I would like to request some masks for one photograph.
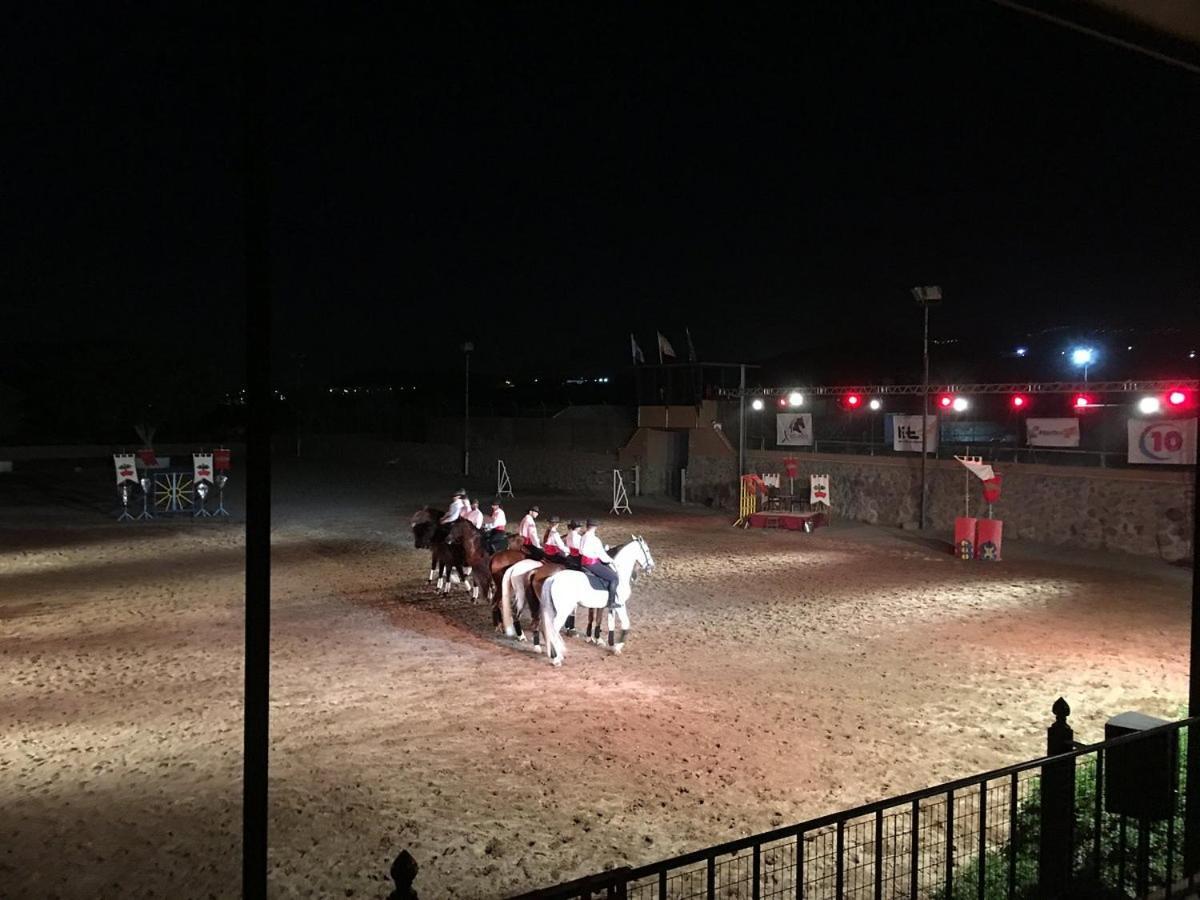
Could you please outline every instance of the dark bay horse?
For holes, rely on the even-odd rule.
[[[470,573],[473,583],[473,600],[477,602],[482,594],[492,583],[489,564],[492,557],[488,552],[483,533],[470,522],[461,518],[451,524],[445,540],[451,545],[460,548],[463,561]]]
[[[414,537],[414,546],[419,549],[431,549],[431,567],[428,581],[433,582],[436,574],[438,589],[449,588],[451,571],[456,569],[462,582],[466,585],[465,562],[463,549],[460,545],[446,543],[452,524],[441,524],[442,511],[433,507],[425,507],[414,514],[410,521]]]

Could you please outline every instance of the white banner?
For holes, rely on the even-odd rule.
[[[830,476],[827,474],[819,475],[813,473],[810,477],[810,504],[814,504],[821,503],[827,506],[831,506],[831,502],[829,486],[829,480]]]
[[[135,458],[133,454],[124,455],[122,454],[114,454],[113,456],[116,473],[116,482],[117,486],[126,481],[138,484],[138,477],[136,473]]]
[[[1030,418],[1026,420],[1027,445],[1031,446],[1054,447],[1080,447],[1080,422],[1078,418],[1070,417],[1068,418]]]
[[[1132,464],[1195,464],[1197,451],[1197,418],[1185,419],[1129,419],[1127,423],[1128,433],[1128,462]]]
[[[213,457],[212,453],[204,454],[193,453],[194,473],[194,479],[197,484],[201,481],[206,481],[213,484]]]
[[[896,415],[892,417],[893,441],[893,447],[894,451],[915,452],[922,452],[922,442],[920,429],[922,416],[918,415]],[[926,422],[926,452],[936,452],[938,445],[938,416],[929,416]]]
[[[776,444],[782,446],[812,446],[813,442],[812,419],[812,413],[778,413],[777,417],[777,435]]]

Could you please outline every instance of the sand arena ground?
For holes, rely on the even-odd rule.
[[[621,658],[573,639],[563,669],[493,633],[487,609],[460,593],[436,597],[426,583],[427,553],[413,550],[405,522],[413,508],[442,499],[452,484],[387,468],[342,472],[291,465],[277,473],[273,605],[270,880],[272,896],[383,897],[390,859],[404,847],[419,859],[422,898],[492,898],[625,862],[640,863],[1037,755],[1054,698],[1068,697],[1078,738],[1099,739],[1106,717],[1129,708],[1174,718],[1186,698],[1189,571],[1143,560],[1009,544],[1002,565],[958,563],[929,537],[845,523],[811,534],[732,530],[726,517],[664,503],[635,503],[636,517],[601,529],[615,543],[635,527],[650,543],[659,566],[630,601],[634,631]],[[239,880],[242,653],[242,534],[239,525],[184,521],[116,526],[80,473],[78,486],[46,494],[25,482],[0,489],[0,764],[0,894],[6,897],[231,897]],[[568,515],[604,512],[598,501],[539,495],[542,509]]]

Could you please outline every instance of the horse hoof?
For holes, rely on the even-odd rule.
[[[517,636],[517,640],[520,642],[526,642],[527,640],[526,636],[523,634]]]
[[[612,652],[617,655],[621,654],[623,650],[623,644],[617,644],[612,648]]]
[[[505,636],[510,637],[515,637],[516,633],[515,628],[509,627],[505,627],[504,632]]]
[[[551,664],[555,667],[561,667],[562,663],[562,657],[556,657],[551,660]]]

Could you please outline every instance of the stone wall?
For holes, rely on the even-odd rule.
[[[1175,561],[1189,558],[1193,552],[1192,524],[1193,480],[1190,472],[1173,472],[1004,464],[996,466],[1003,477],[1003,494],[993,513],[1005,522],[1005,537],[1092,549],[1113,549]],[[835,514],[853,520],[898,527],[916,527],[919,518],[920,458],[806,454],[789,454],[797,458],[799,470],[797,492],[811,473],[830,473]],[[964,514],[964,491],[970,496],[970,515],[980,515],[983,510],[981,484],[955,461],[928,460],[927,469],[929,492],[928,525],[936,530],[951,530],[954,518]],[[751,471],[784,473],[784,451],[750,451],[746,462]]]

